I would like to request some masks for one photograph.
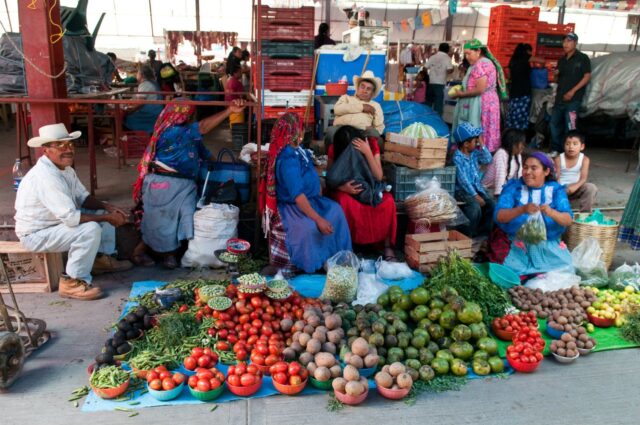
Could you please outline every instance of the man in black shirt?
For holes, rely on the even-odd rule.
[[[563,40],[563,48],[566,55],[558,61],[558,72],[556,97],[550,124],[551,136],[551,152],[561,153],[564,149],[563,144],[567,131],[576,129],[577,112],[581,105],[586,88],[591,76],[591,65],[588,56],[576,49],[578,37],[575,33],[568,33]]]

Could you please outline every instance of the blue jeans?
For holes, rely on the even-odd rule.
[[[561,153],[564,151],[564,139],[568,130],[575,130],[577,127],[577,112],[581,104],[581,101],[571,101],[567,103],[563,102],[555,104],[553,110],[550,123],[551,143],[551,150]]]
[[[432,108],[436,112],[440,115],[443,115],[444,91],[445,85],[439,84],[429,84],[427,91],[426,100],[426,104]]]
[[[488,236],[492,230],[493,220],[493,214],[495,203],[493,199],[485,194],[479,193],[486,203],[483,208],[476,199],[465,192],[460,191],[456,191],[455,196],[456,200],[465,203],[460,208],[469,221],[469,225],[460,226],[459,230],[470,237],[483,236]]]

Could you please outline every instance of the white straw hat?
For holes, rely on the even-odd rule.
[[[374,75],[373,71],[367,70],[360,76],[354,76],[353,78],[354,86],[357,88],[361,81],[367,81],[374,85],[374,92],[372,98],[377,97],[380,92],[382,88],[382,80]]]
[[[44,144],[57,141],[65,141],[77,139],[82,135],[81,131],[76,131],[69,134],[65,126],[63,123],[58,123],[44,126],[39,129],[39,136],[31,138],[27,143],[29,147],[36,148],[40,147]]]

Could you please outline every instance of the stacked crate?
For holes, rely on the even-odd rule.
[[[565,55],[562,45],[564,37],[569,33],[575,31],[575,23],[563,24],[553,24],[545,22],[538,22],[537,39],[536,55],[546,60],[545,66],[549,71],[549,80],[552,81],[552,74],[557,68],[557,61]]]
[[[491,9],[489,25],[488,41],[487,45],[489,49],[499,62],[506,69],[517,45],[520,43],[530,44],[534,50],[534,55],[537,42],[537,31],[539,14],[540,10],[538,7],[530,8],[516,8],[508,6],[496,6]]]
[[[305,110],[309,98],[313,68],[314,42],[314,7],[288,8],[274,8],[267,6],[261,6],[258,16],[260,20],[260,32],[257,40],[261,40],[262,63],[257,65],[262,67],[263,83],[263,102],[264,106],[263,119],[276,119],[287,111],[295,113],[304,119]],[[314,112],[312,108],[309,113],[309,123],[313,124]]]

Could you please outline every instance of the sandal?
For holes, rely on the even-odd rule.
[[[155,263],[153,259],[145,253],[141,253],[143,254],[137,254],[132,256],[131,261],[134,265],[144,267],[150,267],[155,265]]]
[[[175,269],[178,267],[178,263],[176,257],[173,255],[168,255],[164,258],[163,262],[163,266],[168,269]]]
[[[391,262],[398,262],[398,260],[392,248],[388,247],[384,249],[384,258],[383,256],[384,261]]]

